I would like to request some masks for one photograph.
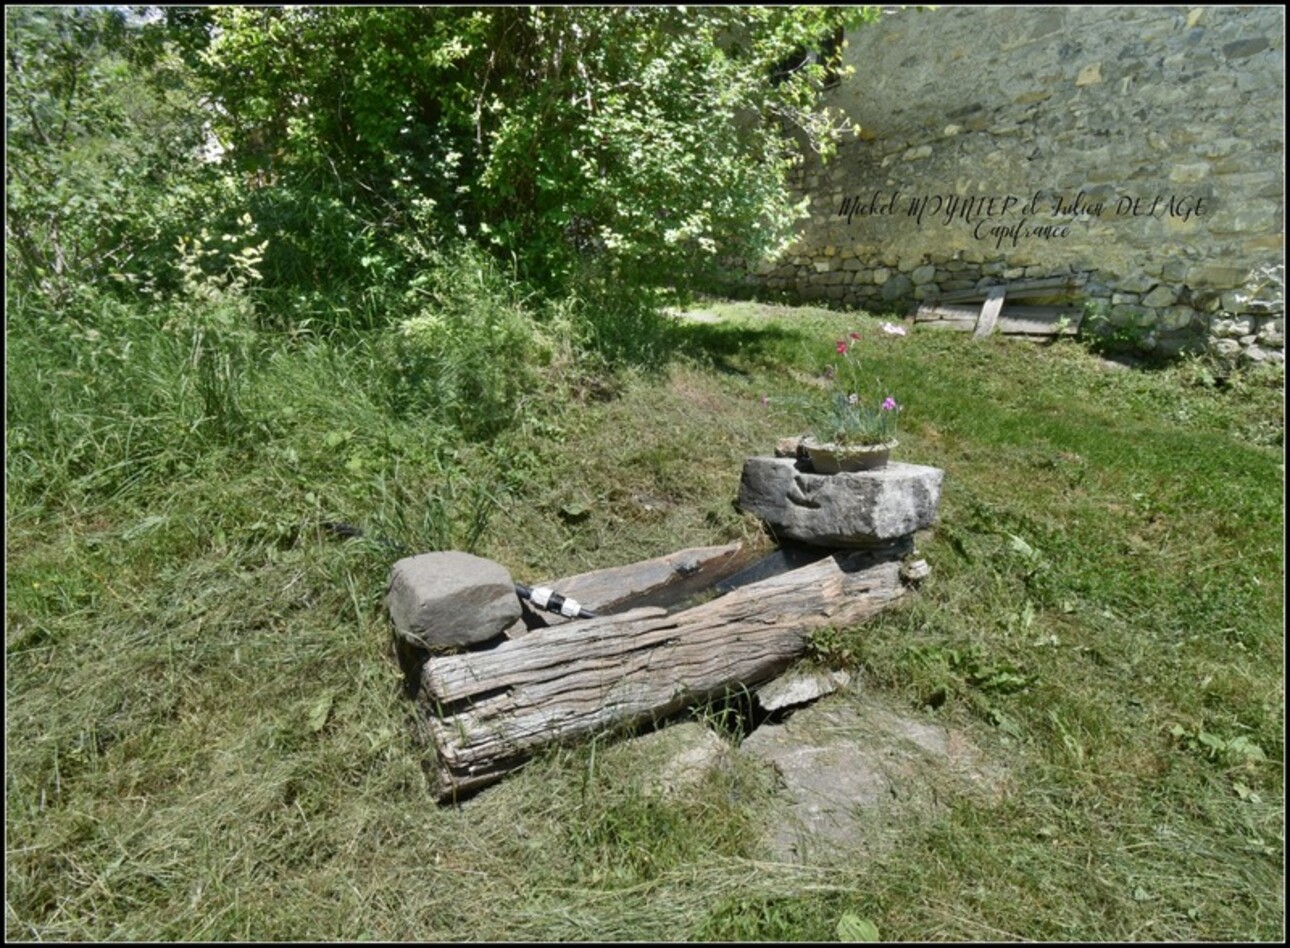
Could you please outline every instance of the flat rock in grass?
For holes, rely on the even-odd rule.
[[[867,547],[881,545],[931,525],[935,521],[944,471],[933,467],[894,462],[879,470],[819,475],[792,458],[752,457],[745,460],[738,499],[739,507],[763,519],[777,537],[825,547]]]
[[[385,603],[396,631],[404,640],[417,647],[434,650],[483,642],[497,636],[521,616],[521,606],[510,573],[498,563],[463,552],[447,551],[422,554],[398,560],[393,566],[385,598]]]
[[[611,763],[624,765],[626,769],[646,774],[641,788],[649,793],[671,796],[696,786],[727,760],[733,749],[708,727],[696,722],[681,722],[623,742],[606,750],[602,756]]]
[[[756,689],[757,702],[764,711],[772,712],[809,703],[847,686],[851,680],[850,674],[842,670],[792,671]]]
[[[744,740],[738,752],[775,769],[779,786],[764,831],[764,843],[778,860],[827,865],[835,859],[854,860],[857,852],[872,856],[894,845],[919,822],[935,816],[954,797],[962,794],[996,802],[1006,790],[1006,773],[971,742],[964,733],[890,707],[872,694],[850,692],[829,697],[793,713],[783,724],[762,725]]]

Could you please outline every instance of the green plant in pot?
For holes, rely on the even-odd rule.
[[[829,372],[830,383],[826,398],[812,406],[809,415],[811,433],[802,439],[801,444],[817,473],[829,474],[841,472],[880,469],[887,464],[891,450],[899,444],[896,438],[901,407],[890,393],[885,392],[877,378],[867,387],[856,345],[860,338],[859,333],[850,333],[850,340],[839,340],[836,344],[837,359]],[[904,330],[889,323],[882,328],[890,334],[904,334]]]

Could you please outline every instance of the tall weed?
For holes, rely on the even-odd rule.
[[[181,242],[182,291],[165,303],[124,302],[85,286],[68,302],[54,308],[36,296],[12,297],[8,336],[7,471],[18,497],[30,502],[65,491],[111,496],[148,477],[171,475],[195,464],[201,453],[241,443],[255,427],[241,400],[257,347],[250,292],[262,246],[247,242],[254,234],[250,218],[243,218],[244,233],[232,236],[236,249],[219,248],[205,231],[194,240]]]
[[[388,336],[388,378],[391,406],[398,416],[421,413],[458,429],[466,439],[488,439],[507,429],[514,422],[523,403],[522,396],[535,385],[537,367],[551,362],[557,345],[535,317],[519,290],[484,253],[464,247],[447,251],[431,250],[424,253],[424,267],[413,280],[406,296],[411,314],[396,325]]]
[[[101,300],[79,311],[46,312],[38,305],[11,310],[7,354],[6,471],[15,500],[36,503],[41,497],[90,492],[114,493],[151,471],[164,470],[180,457],[191,435],[175,390],[183,372],[183,356],[174,338],[160,331],[156,314],[138,307]]]
[[[651,287],[627,284],[595,269],[587,269],[572,283],[568,295],[568,303],[574,316],[578,343],[581,350],[606,365],[656,368],[669,360],[678,343],[670,320],[662,314],[663,293]]]

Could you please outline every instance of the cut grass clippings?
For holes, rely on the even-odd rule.
[[[54,365],[24,367],[20,385],[51,387],[46,415],[8,417],[6,672],[6,937],[17,940],[832,940],[845,916],[870,922],[884,940],[1279,940],[1284,936],[1283,381],[1245,374],[1218,385],[1195,365],[1112,373],[1081,347],[933,335],[888,336],[864,314],[710,302],[722,322],[676,324],[673,361],[654,370],[554,387],[500,440],[456,443],[419,419],[391,414],[373,384],[375,349],[358,342],[281,346],[248,371],[241,405],[264,423],[251,438],[206,446],[168,440],[160,414],[127,432]],[[939,522],[918,541],[934,572],[903,605],[840,635],[868,687],[928,718],[965,729],[986,753],[1008,763],[1015,789],[999,803],[956,799],[938,819],[911,824],[894,852],[825,869],[772,863],[758,846],[770,785],[753,767],[726,771],[673,798],[651,797],[639,766],[592,744],[552,750],[459,808],[434,806],[380,601],[392,555],[377,542],[337,540],[320,523],[350,521],[418,548],[470,548],[530,582],[734,539],[761,542],[758,524],[733,509],[742,459],[797,431],[775,399],[804,391],[850,330],[905,409],[898,458],[946,470]],[[127,435],[148,448],[125,480],[96,474],[86,451]]]

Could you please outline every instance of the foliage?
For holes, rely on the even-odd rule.
[[[834,667],[854,667],[855,657],[847,637],[834,626],[824,626],[813,631],[807,640],[807,655],[813,660],[823,665]]]
[[[221,440],[235,440],[247,430],[249,421],[240,402],[240,389],[255,343],[253,306],[248,291],[262,276],[257,268],[270,241],[257,241],[258,228],[248,213],[238,221],[241,233],[224,233],[216,243],[207,229],[202,227],[196,237],[181,236],[177,243],[182,286],[172,301],[171,316],[161,330],[176,334],[187,353],[187,370],[179,380],[180,389],[194,388],[203,412],[198,423],[211,426]]]
[[[776,895],[742,895],[725,898],[714,907],[694,939],[700,941],[745,943],[749,942],[836,941],[859,941],[850,923],[829,924],[838,898],[828,895],[806,894],[798,896]],[[844,913],[842,919],[854,918],[850,913]]]
[[[1147,322],[1141,314],[1125,316],[1114,316],[1108,303],[1088,301],[1084,306],[1085,314],[1077,336],[1091,351],[1102,354],[1112,354],[1141,351],[1148,335]]]
[[[401,414],[423,413],[457,429],[469,440],[495,436],[508,429],[523,409],[535,386],[537,370],[551,363],[557,346],[548,333],[566,328],[558,325],[543,327],[490,257],[464,243],[447,252],[431,251],[424,255],[425,265],[406,291],[408,315],[387,335],[391,405]]]
[[[169,252],[183,216],[202,208],[201,192],[212,188],[213,170],[191,159],[201,143],[202,130],[189,75],[165,44],[144,45],[141,31],[129,26],[122,8],[6,6],[6,271],[19,282],[10,292],[34,292],[57,306],[106,286],[150,293],[173,286],[175,275]]]
[[[567,287],[587,268],[629,284],[685,284],[722,255],[757,257],[778,245],[796,215],[782,184],[800,145],[828,152],[840,125],[813,107],[826,65],[807,62],[772,79],[773,68],[842,25],[870,15],[862,8],[312,8],[227,8],[214,12],[218,32],[204,57],[206,89],[218,106],[218,131],[243,171],[258,175],[270,199],[298,206],[295,238],[308,248],[309,202],[339,202],[373,244],[370,253],[398,266],[392,236],[417,227],[427,240],[467,235],[517,267],[520,276],[547,289]],[[282,265],[271,253],[266,276]],[[416,221],[414,207],[432,212]]]

